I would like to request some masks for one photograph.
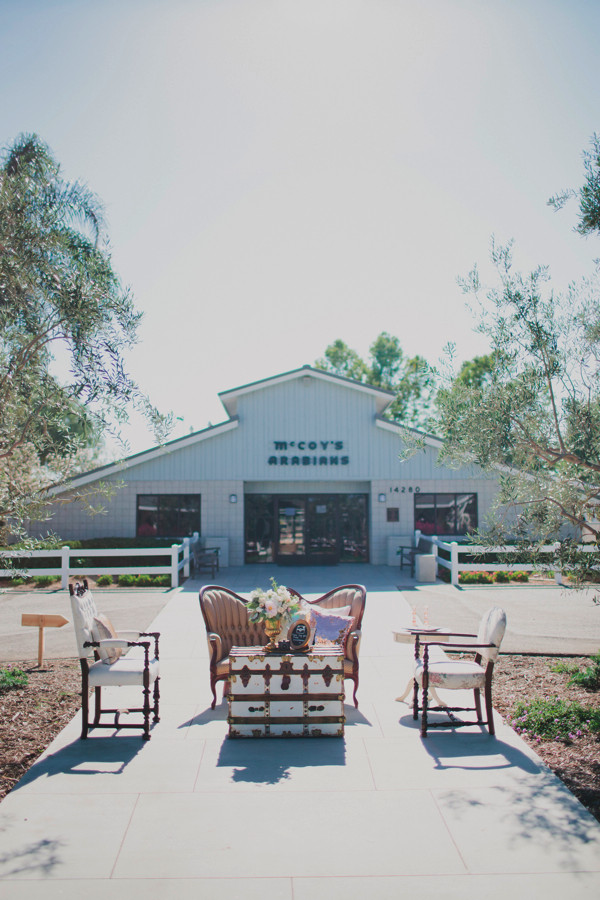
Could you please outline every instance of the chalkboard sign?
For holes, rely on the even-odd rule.
[[[309,622],[305,619],[296,619],[289,628],[287,638],[290,645],[290,650],[302,650],[307,649],[311,638],[311,630]]]

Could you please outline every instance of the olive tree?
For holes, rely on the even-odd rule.
[[[118,431],[132,407],[142,410],[158,428],[159,437],[167,423],[154,409],[124,367],[124,354],[134,343],[141,314],[135,310],[131,293],[123,287],[112,267],[101,203],[85,185],[64,179],[50,149],[35,135],[22,135],[3,152],[0,162],[0,544],[22,537],[26,520],[43,518],[48,504],[50,488],[82,468],[82,448],[94,442],[94,435]]]

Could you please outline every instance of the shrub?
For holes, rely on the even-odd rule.
[[[519,734],[525,734],[541,740],[558,740],[571,741],[585,732],[600,732],[600,709],[585,707],[577,702],[569,702],[556,697],[548,699],[536,699],[517,703],[508,721]]]
[[[590,658],[592,665],[587,667],[583,672],[578,671],[574,672],[569,680],[569,684],[579,686],[592,691],[596,691],[600,686],[600,652]]]
[[[529,582],[529,574],[523,571],[511,572],[511,580],[518,582]]]
[[[576,664],[560,661],[550,666],[550,671],[557,674],[565,674],[572,675],[580,670]]]
[[[25,580],[24,578],[19,576],[16,576],[10,580],[10,586],[16,587],[25,584]]]
[[[509,573],[505,571],[496,571],[493,575],[495,583],[508,583],[510,579],[509,577]]]
[[[113,582],[113,576],[106,574],[98,576],[97,583],[98,586],[112,586]]]
[[[158,587],[169,587],[171,584],[171,576],[167,574],[160,575],[154,576],[153,581],[154,585]]]
[[[28,682],[28,675],[22,670],[16,667],[12,667],[10,668],[0,668],[0,692],[7,691],[11,689],[23,687],[27,686]]]
[[[118,577],[118,585],[126,587],[134,586],[136,583],[136,576],[132,574],[123,574]]]
[[[153,586],[154,581],[153,577],[147,574],[142,574],[135,577],[135,585],[139,587],[149,587]]]
[[[54,576],[36,576],[32,579],[37,587],[46,587],[53,583],[56,580]]]

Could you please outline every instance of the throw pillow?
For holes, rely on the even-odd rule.
[[[99,641],[118,638],[115,630],[109,618],[104,615],[100,614],[94,617],[94,624],[92,631],[94,640]],[[99,647],[99,654],[103,663],[108,664],[116,662],[122,654],[121,648],[105,647]]]
[[[329,646],[339,645],[345,649],[346,639],[354,624],[354,617],[340,614],[342,612],[349,611],[350,607],[341,608],[333,610],[325,610],[312,605],[311,613],[314,624],[314,645]]]

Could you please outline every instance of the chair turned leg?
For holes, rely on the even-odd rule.
[[[87,739],[88,733],[89,701],[88,692],[85,688],[82,692],[82,725],[81,740]]]
[[[423,738],[427,737],[427,732],[428,698],[428,674],[426,671],[423,673],[422,692],[423,690],[422,710],[421,731],[421,735]]]
[[[213,696],[213,700],[211,704],[211,709],[215,709],[217,699],[216,690],[216,681],[215,681],[211,679],[211,688]]]
[[[81,694],[82,698],[82,725],[81,740],[87,739],[89,723],[89,687],[87,661],[83,659],[80,659],[80,663],[82,676],[82,690]]]
[[[354,682],[353,699],[355,708],[358,708],[357,692],[358,686],[358,680],[357,678]]]
[[[491,686],[491,682],[487,682],[485,689],[485,698],[487,721],[488,728],[490,736],[495,736],[495,728],[493,716],[492,693]]]
[[[97,726],[99,722],[102,709],[101,702],[101,687],[95,687],[95,701],[94,720],[93,725]]]
[[[161,678],[157,677],[154,683],[154,693],[153,697],[154,701],[153,714],[153,722],[156,723],[160,721],[159,712],[159,701],[160,697],[159,684],[160,679]]]
[[[413,687],[413,720],[418,720],[418,683],[415,677]]]
[[[482,720],[481,699],[480,696],[480,689],[475,687],[474,692],[474,696],[475,708],[477,716],[478,721],[481,722]]]

